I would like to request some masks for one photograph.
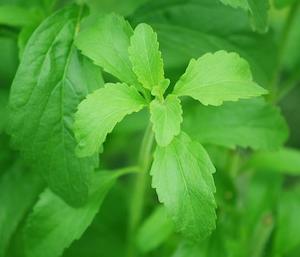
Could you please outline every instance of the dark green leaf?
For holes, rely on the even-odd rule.
[[[4,173],[0,179],[0,256],[4,257],[10,240],[17,227],[36,200],[43,187],[43,183],[39,176],[35,173],[26,169],[20,161],[17,161],[13,166]]]
[[[187,110],[183,126],[191,135],[202,143],[214,144],[233,148],[237,146],[246,147],[250,147],[254,149],[279,149],[288,138],[288,128],[284,119],[277,108],[268,104],[262,99],[252,99],[250,100],[244,100],[234,103],[226,103],[219,107],[193,106]]]
[[[90,196],[86,205],[78,208],[71,207],[50,191],[48,190],[42,193],[39,200],[35,206],[33,212],[28,218],[24,233],[25,233],[25,252],[27,257],[57,257],[61,256],[65,248],[69,247],[74,240],[79,239],[90,224],[97,213],[106,195],[115,182],[119,174],[110,172],[96,172],[93,177]]]
[[[92,158],[78,159],[75,155],[76,141],[72,132],[73,122],[73,116],[77,106],[87,93],[97,88],[103,84],[100,71],[85,58],[78,53],[73,44],[73,38],[77,31],[83,9],[73,6],[56,13],[44,21],[34,33],[30,39],[13,83],[10,98],[10,127],[9,131],[12,136],[13,142],[23,153],[35,170],[40,171],[52,190],[57,193],[70,203],[74,205],[80,205],[87,201],[89,176],[97,165],[96,156]]]

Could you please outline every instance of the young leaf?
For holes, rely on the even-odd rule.
[[[278,172],[280,173],[292,175],[300,175],[300,151],[296,149],[288,148],[283,148],[279,150],[271,152],[257,152],[253,154],[247,164],[247,167],[253,168],[259,170]]]
[[[266,85],[270,83],[276,66],[276,52],[277,47],[272,33],[260,34],[253,32],[249,25],[249,15],[245,12],[224,5],[218,0],[162,0],[153,0],[148,2],[137,10],[131,18],[133,24],[144,22],[151,25],[158,35],[161,50],[163,54],[165,66],[170,76],[178,77],[177,73],[182,71],[191,58],[197,58],[208,52],[214,52],[220,50],[233,51],[238,53],[249,62],[255,81],[262,85]],[[299,40],[294,43],[296,48]]]
[[[74,208],[68,205],[49,190],[44,191],[41,195],[30,216],[28,217],[24,232],[25,236],[24,242],[26,257],[38,257],[42,256],[47,257],[57,257],[61,256],[65,248],[69,247],[74,240],[79,239],[90,224],[97,213],[106,195],[117,179],[117,174],[110,172],[96,172],[92,180],[91,192],[87,204],[79,208]]]
[[[13,166],[4,173],[0,179],[0,256],[3,257],[7,255],[5,253],[10,240],[14,233],[17,227],[36,200],[39,194],[43,187],[43,183],[39,176],[35,173],[26,169],[19,160]]]
[[[138,246],[141,252],[146,253],[155,249],[165,241],[172,234],[174,229],[172,220],[168,216],[164,207],[160,206],[149,216],[139,229],[137,233],[137,240]]]
[[[96,156],[92,158],[78,159],[75,154],[76,141],[72,131],[73,124],[73,114],[81,100],[91,91],[99,87],[104,82],[97,80],[99,76],[93,76],[97,73],[100,74],[100,70],[84,57],[78,53],[73,44],[73,38],[78,28],[83,8],[72,6],[56,13],[48,18],[39,26],[30,39],[25,50],[22,60],[12,85],[10,97],[10,126],[9,131],[12,136],[13,143],[21,150],[34,169],[41,172],[52,190],[61,196],[69,203],[73,205],[82,205],[88,198],[88,184],[89,176],[97,165]]]
[[[169,81],[164,79],[164,71],[163,62],[159,48],[159,44],[157,40],[157,36],[150,26],[146,24],[139,24],[135,29],[130,41],[129,54],[133,69],[140,83],[147,89],[151,91],[153,95],[158,96],[162,96],[169,84]]]
[[[176,96],[172,95],[168,95],[166,99],[162,102],[156,99],[150,103],[151,122],[153,123],[153,128],[155,136],[157,143],[161,146],[167,146],[172,140],[176,136],[180,133],[180,125],[183,120],[182,117],[182,110],[180,100]]]
[[[93,26],[92,26],[80,32],[76,39],[75,45],[81,50],[83,54],[87,56],[94,61],[94,63],[102,67],[107,72],[115,76],[120,80],[132,85],[136,84],[137,80],[131,65],[128,54],[128,49],[130,42],[130,36],[134,33],[128,22],[124,20],[124,18],[115,14],[110,14],[100,18]]]
[[[174,222],[177,230],[183,233],[183,235],[193,240],[199,240],[204,238],[210,234],[215,227],[215,223],[216,215],[215,211],[216,205],[214,197],[215,188],[212,174],[216,171],[208,155],[202,146],[196,142],[192,142],[185,133],[181,133],[180,135],[173,139],[172,143],[165,147],[158,146],[155,152],[153,165],[151,171],[153,188],[156,188],[159,200],[164,204],[168,213]]]
[[[267,93],[267,91],[256,84],[252,79],[252,75],[248,63],[237,54],[235,53],[228,53],[224,51],[219,51],[213,54],[209,53],[196,60],[192,59],[184,75],[180,79],[175,86],[174,93],[179,96],[190,96],[199,101],[205,105],[213,105],[217,106],[222,104],[225,101],[236,101],[240,99],[259,96]]]
[[[197,105],[187,109],[183,125],[184,129],[194,138],[205,144],[213,144],[233,148],[237,146],[246,147],[250,147],[253,149],[279,149],[288,138],[288,128],[286,123],[278,108],[266,103],[263,99],[253,99],[243,100],[236,102],[229,102],[219,107],[209,106],[203,106]]]
[[[146,103],[144,99],[134,87],[130,87],[125,84],[117,83],[118,84],[107,83],[105,87],[97,90],[93,93],[87,96],[87,97],[79,106],[75,118],[74,131],[78,142],[77,151],[78,156],[82,157],[89,156],[95,153],[97,153],[104,142],[108,133],[110,133],[117,123],[119,122],[127,115],[140,110],[144,107]]]

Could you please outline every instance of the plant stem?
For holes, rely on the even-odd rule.
[[[149,170],[152,158],[152,151],[154,139],[154,135],[152,129],[152,125],[151,127],[150,123],[145,133],[140,151],[139,158],[139,165],[140,171],[137,175],[131,201],[129,217],[128,236],[128,240],[127,257],[136,257],[136,251],[135,238],[136,230],[139,224],[142,217],[144,204],[144,198],[145,198],[148,181],[149,176],[148,171]]]
[[[280,81],[280,78],[283,61],[284,56],[288,39],[293,22],[297,13],[300,1],[296,1],[290,8],[289,13],[287,18],[283,29],[279,46],[277,61],[277,62],[274,75],[270,85],[270,92],[271,92],[269,101],[270,100],[271,102],[275,102],[277,101],[278,93],[278,85]]]

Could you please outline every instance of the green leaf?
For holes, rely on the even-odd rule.
[[[158,96],[162,96],[171,81],[164,79],[164,71],[163,62],[159,48],[159,44],[157,40],[157,35],[148,24],[139,24],[135,29],[133,35],[130,40],[129,54],[133,69],[139,81],[146,89],[150,90],[153,95]]]
[[[118,84],[107,83],[105,87],[97,90],[93,93],[87,96],[87,97],[79,106],[75,118],[74,130],[78,142],[77,151],[78,156],[83,157],[91,155],[98,152],[100,148],[105,141],[107,134],[111,132],[118,122],[119,122],[127,115],[140,110],[147,104],[144,99],[134,87],[130,87],[125,84],[117,83]]]
[[[175,95],[168,95],[166,99],[161,103],[158,99],[153,100],[150,104],[150,112],[151,116],[150,118],[153,125],[153,129],[155,134],[156,142],[161,146],[166,146],[173,140],[174,136],[177,136],[180,132],[180,125],[183,121],[182,114],[182,109],[180,101]]]
[[[15,164],[4,173],[0,179],[0,256],[2,257],[6,256],[5,252],[6,252],[9,242],[17,228],[20,223],[36,200],[39,194],[43,187],[43,183],[39,176],[35,173],[26,169],[20,161],[18,160]]]
[[[267,91],[256,84],[252,79],[252,75],[248,63],[237,54],[235,53],[228,53],[224,51],[219,51],[213,54],[211,53],[206,54],[198,59],[199,60],[192,59],[184,75],[180,79],[175,86],[174,93],[179,96],[190,96],[199,101],[205,105],[213,105],[217,106],[222,104],[225,101],[238,101],[236,100],[259,96],[267,93]]]
[[[216,215],[215,211],[216,205],[214,197],[215,188],[212,174],[216,171],[208,155],[204,149],[199,143],[193,142],[190,139],[185,133],[181,133],[166,147],[162,147],[158,146],[155,152],[153,165],[151,171],[153,188],[156,188],[159,200],[164,204],[168,213],[174,222],[177,230],[183,233],[184,236],[194,240],[199,240],[208,236],[215,227],[215,223]]]
[[[300,224],[299,218],[300,206],[299,204],[300,192],[299,186],[282,193],[280,198],[278,212],[277,228],[275,234],[275,241],[274,248],[276,256],[297,256],[297,254],[292,255],[294,254],[288,255],[295,250],[299,249],[300,245],[300,240],[299,236]],[[294,252],[297,253],[297,251]]]
[[[128,50],[130,43],[130,38],[133,33],[132,29],[128,22],[124,20],[124,18],[115,14],[110,14],[100,18],[95,24],[80,32],[76,39],[76,46],[81,50],[83,54],[87,56],[94,61],[94,63],[102,67],[107,72],[113,75],[119,79],[131,85],[135,85],[137,82],[136,76],[132,70],[132,67],[129,59]]]
[[[25,237],[24,242],[26,257],[38,257],[42,256],[47,257],[57,257],[61,256],[65,248],[69,247],[74,240],[79,239],[90,224],[97,213],[106,195],[115,182],[118,176],[118,173],[108,172],[96,172],[92,180],[91,192],[87,204],[79,208],[75,208],[68,205],[57,196],[48,190],[42,193],[30,216],[28,217],[24,232]]]
[[[263,170],[268,171],[276,172],[291,175],[300,175],[300,151],[296,149],[288,148],[283,148],[277,151],[267,152],[266,151],[262,152],[257,152],[253,154],[247,164],[247,167],[263,171]]]
[[[233,148],[237,146],[244,147],[249,147],[256,150],[261,149],[269,150],[281,147],[288,137],[288,127],[285,120],[281,114],[278,108],[267,103],[261,98],[254,99],[242,100],[238,102],[230,102],[218,107],[193,105],[187,109],[183,125],[184,129],[194,138],[205,144],[213,144]]]
[[[10,98],[10,125],[9,132],[16,147],[20,149],[32,167],[42,174],[51,189],[62,197],[69,203],[73,205],[81,205],[87,200],[89,176],[97,165],[97,155],[92,158],[78,159],[75,154],[76,141],[72,131],[73,125],[73,116],[80,101],[91,91],[99,87],[103,82],[99,68],[95,66],[75,49],[73,38],[76,33],[82,12],[81,8],[73,6],[56,13],[45,20],[37,29],[29,40],[12,86]]]
[[[139,229],[137,233],[137,242],[139,250],[143,253],[149,252],[155,249],[168,239],[173,232],[174,229],[172,220],[168,216],[164,207],[161,206],[154,210],[154,211],[145,221]]]
[[[41,14],[40,10],[36,9],[31,9],[23,7],[16,5],[0,5],[0,24],[3,25],[17,27],[22,27],[28,25],[35,22],[41,18]]]
[[[255,81],[262,85],[268,85],[271,81],[275,70],[277,45],[276,47],[273,34],[271,31],[265,34],[254,33],[249,24],[249,18],[247,13],[224,5],[218,0],[156,0],[152,0],[140,8],[131,18],[132,24],[137,24],[144,22],[151,25],[157,33],[160,44],[160,48],[162,52],[167,76],[176,79],[181,75],[190,59],[199,57],[206,53],[221,50],[225,50],[231,52],[236,52],[248,61],[251,67]]]
[[[233,7],[233,8],[237,8],[239,7],[249,12],[251,17],[253,28],[258,31],[264,33],[267,31],[268,27],[268,17],[269,1],[267,0],[219,0],[222,2],[227,5],[229,5]]]

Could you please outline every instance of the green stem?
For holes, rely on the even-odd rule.
[[[145,198],[148,181],[149,176],[148,171],[150,167],[152,159],[152,151],[154,139],[154,136],[151,125],[149,125],[145,133],[144,137],[140,151],[139,158],[139,167],[140,171],[137,176],[133,190],[132,198],[130,208],[129,218],[128,235],[128,240],[127,257],[135,257],[136,255],[135,234],[141,220],[143,212],[144,204],[144,198]]]
[[[279,46],[277,61],[277,62],[273,78],[270,85],[270,92],[271,92],[269,101],[270,100],[271,102],[275,102],[277,101],[278,93],[278,85],[280,81],[280,77],[283,63],[283,60],[290,31],[297,13],[297,10],[299,6],[300,2],[296,1],[290,8],[289,13],[287,18],[283,29]]]

